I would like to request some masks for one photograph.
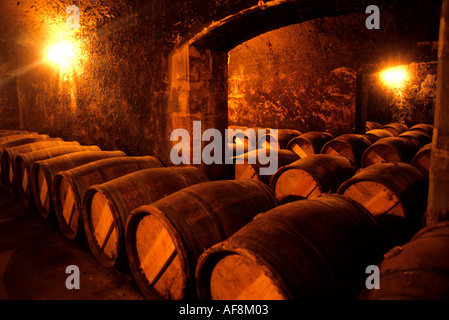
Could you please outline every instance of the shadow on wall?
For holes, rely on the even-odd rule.
[[[5,75],[0,78],[0,129],[20,129],[20,115],[19,108],[17,87],[16,78],[9,75]]]

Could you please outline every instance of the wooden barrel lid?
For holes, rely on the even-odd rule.
[[[98,249],[97,254],[104,255],[107,259],[112,260],[117,256],[119,239],[118,227],[110,204],[107,198],[100,193],[96,193],[93,198],[91,204],[92,212],[90,221],[89,221],[92,237]]]
[[[262,265],[248,255],[231,254],[218,261],[211,274],[210,283],[210,287],[211,299],[216,300],[285,300],[286,298],[279,287],[275,283],[267,268]]]

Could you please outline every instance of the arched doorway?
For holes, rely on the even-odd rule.
[[[366,1],[309,1],[285,0],[283,1],[260,1],[258,5],[246,9],[207,26],[201,32],[184,42],[172,52],[170,59],[169,74],[170,80],[168,104],[164,119],[166,130],[164,134],[164,145],[168,147],[164,154],[166,163],[170,163],[169,157],[172,146],[178,143],[170,141],[170,134],[176,129],[182,128],[189,132],[193,140],[202,138],[194,136],[193,124],[195,120],[201,122],[201,133],[208,129],[216,129],[223,133],[228,125],[228,52],[238,45],[268,31],[295,24],[319,18],[338,16],[353,13],[365,13],[367,6],[374,4]],[[221,165],[203,165],[204,170],[213,178],[224,178],[229,177],[228,173],[229,167]],[[360,102],[356,106],[355,128],[365,127],[359,124],[364,121],[365,112],[361,108],[364,103]],[[377,1],[378,5],[382,5],[383,1]],[[202,142],[202,150],[207,143]]]

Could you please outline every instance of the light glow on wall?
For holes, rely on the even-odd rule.
[[[57,63],[62,68],[66,68],[70,66],[73,58],[74,56],[74,47],[72,43],[68,42],[61,42],[51,46],[48,50],[47,57],[50,62]]]
[[[398,89],[404,86],[404,85],[409,79],[409,74],[405,66],[399,66],[392,68],[386,69],[380,72],[380,77],[384,85],[385,85],[393,89]]]

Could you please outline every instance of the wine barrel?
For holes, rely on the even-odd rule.
[[[332,134],[324,132],[309,132],[297,137],[293,138],[287,145],[287,149],[291,150],[297,154],[301,158],[305,158],[320,153],[324,145],[335,138]]]
[[[249,144],[247,140],[242,140],[238,139],[233,143],[228,143],[229,154],[232,154],[232,157],[237,156],[239,156],[255,149],[252,145]]]
[[[78,167],[87,163],[107,158],[124,157],[127,155],[121,151],[113,151],[109,152],[103,151],[85,151],[83,152],[79,152],[67,154],[53,158],[34,162],[31,173],[31,186],[34,202],[41,216],[45,219],[54,214],[54,209],[52,201],[52,187],[54,178],[57,173]]]
[[[275,131],[271,131],[259,137],[258,144],[257,148],[261,149],[266,148],[270,148],[271,145],[276,144],[278,149],[286,149],[289,142],[293,139],[302,135],[301,131],[296,130],[284,129],[279,129]],[[277,137],[274,136],[274,132],[277,132]]]
[[[49,148],[28,153],[20,154],[17,157],[15,163],[15,172],[16,184],[20,197],[25,204],[30,205],[33,199],[31,188],[31,173],[34,162],[41,160],[45,160],[66,154],[84,151],[102,151],[98,146],[75,146],[62,146]]]
[[[0,138],[8,136],[24,134],[28,134],[31,133],[27,131],[13,130],[1,130],[0,133]]]
[[[381,129],[383,126],[380,124],[376,122],[370,121],[366,121],[366,131],[376,130],[377,129]]]
[[[335,193],[341,184],[355,175],[357,169],[351,161],[344,157],[337,155],[318,154],[307,158],[301,159],[279,169],[273,177],[271,181],[271,187],[275,194],[276,200],[281,201],[288,196],[299,196],[305,198],[312,198],[320,195],[324,193],[331,192]]]
[[[273,175],[279,168],[298,160],[299,156],[290,150],[277,150],[277,156],[271,153],[270,149],[259,149],[247,153],[238,157],[235,157],[235,180],[243,180],[248,179],[257,180],[262,182],[269,186]],[[267,155],[267,159],[271,161],[277,161],[277,166],[273,169],[273,174],[267,175],[262,175],[261,169],[273,166],[275,162],[271,162],[266,164],[260,159],[261,154],[263,155]],[[239,163],[240,160],[244,160],[243,164]]]
[[[362,287],[366,278],[365,271],[367,266],[380,262],[382,255],[381,245],[382,239],[381,234],[374,220],[366,210],[357,203],[340,195],[326,195],[312,199],[299,201],[280,206],[261,214],[228,239],[212,247],[200,256],[196,271],[196,285],[199,298],[206,300],[270,300],[323,299],[348,299],[356,298]]]
[[[394,137],[394,135],[389,131],[382,129],[375,129],[370,131],[369,131],[365,134],[367,137],[371,142],[372,143],[374,143],[381,139],[389,137]]]
[[[259,135],[270,131],[267,129],[260,128],[260,132],[258,128],[238,127],[230,127],[227,132],[228,137],[227,138],[228,143],[234,143],[247,145],[251,148],[257,148],[257,144],[259,139]]]
[[[321,152],[323,154],[334,154],[343,156],[352,161],[356,166],[360,167],[361,163],[361,159],[364,152],[367,148],[371,146],[371,142],[365,135],[353,134],[346,134],[338,137],[327,143],[323,148]]]
[[[422,220],[427,207],[428,187],[428,179],[416,168],[410,164],[402,163],[384,163],[373,165],[361,170],[352,178],[341,185],[337,192],[358,202],[362,205],[374,216],[388,216],[392,223],[396,223],[398,227],[396,238],[392,238],[392,241],[396,239],[406,239],[410,236],[418,231],[421,226]],[[384,220],[386,224],[389,221]]]
[[[19,140],[27,138],[35,137],[39,135],[38,133],[17,133],[11,135],[9,134],[2,137],[0,137],[0,146],[4,143],[11,142],[9,141]]]
[[[28,136],[26,133],[25,135],[21,135],[22,137],[23,138],[13,139],[6,142],[0,143],[0,155],[2,154],[3,150],[9,148],[23,145],[35,142],[51,140],[53,138],[51,138],[47,135],[36,135]],[[3,185],[3,176],[1,168],[1,164],[0,166],[0,185]]]
[[[420,131],[425,133],[432,138],[434,129],[433,125],[427,124],[418,124],[412,127],[411,127],[409,131]]]
[[[133,211],[128,219],[126,230],[126,245],[128,258],[134,278],[145,296],[149,297],[153,290],[159,293],[163,298],[176,300],[195,297],[194,280],[194,274],[197,260],[201,253],[213,245],[226,239],[250,221],[258,214],[269,210],[275,207],[277,203],[270,189],[260,182],[252,180],[220,181],[203,183],[186,188],[148,206],[143,206]]]
[[[386,254],[384,259],[379,266],[380,270],[380,289],[376,290],[363,290],[359,297],[360,300],[439,300],[443,301],[449,299],[449,225],[446,221],[434,226],[428,227],[422,230],[414,236],[412,240],[402,246],[394,248]]]
[[[70,142],[64,141],[60,140],[51,140],[36,142],[10,148],[4,149],[1,155],[1,161],[3,180],[6,190],[11,193],[16,189],[15,180],[15,161],[18,155],[25,153],[31,152],[57,146],[77,146],[81,145],[77,142]]]
[[[411,162],[411,161],[418,151],[419,147],[408,139],[406,139],[403,137],[394,137],[392,138],[385,138],[381,139],[375,143],[364,152],[362,159],[362,167],[364,168],[374,164],[380,163],[384,163],[405,162]]]
[[[428,134],[421,131],[416,130],[414,131],[407,131],[399,135],[398,137],[407,139],[411,141],[413,143],[419,148],[421,148],[426,145],[432,142],[432,139]]]
[[[144,157],[126,157],[105,159],[93,162],[65,171],[59,172],[54,178],[52,194],[53,194],[53,203],[61,232],[68,238],[72,240],[84,236],[82,218],[82,199],[86,190],[93,185],[104,183],[130,173],[146,169],[163,167],[162,163],[157,159],[151,156]]]
[[[417,168],[427,177],[429,177],[430,167],[430,161],[431,157],[432,145],[430,142],[429,144],[421,148],[417,154],[416,154],[411,163],[411,164]]]
[[[397,136],[409,130],[409,129],[405,124],[399,123],[391,123],[382,127],[382,129],[384,129],[390,132],[395,136]]]
[[[121,270],[128,267],[125,245],[125,228],[128,217],[133,210],[143,205],[148,205],[184,188],[200,183],[210,181],[200,169],[192,167],[180,167],[178,168],[162,168],[142,170],[92,187],[86,191],[83,201],[83,223],[89,245],[92,253],[101,264],[108,267],[114,266]]]

